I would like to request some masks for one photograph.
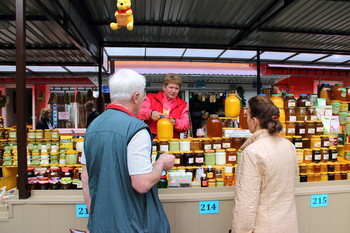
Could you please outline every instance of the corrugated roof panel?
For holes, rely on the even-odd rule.
[[[309,31],[318,30],[327,31],[331,32],[335,30],[338,31],[348,31],[350,27],[350,2],[342,1],[330,1],[308,0],[304,0],[302,1],[295,1],[295,4],[293,4],[284,12],[278,16],[270,22],[264,25],[264,27],[298,29],[308,29]]]

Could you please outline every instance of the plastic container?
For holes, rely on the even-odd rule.
[[[277,108],[284,108],[284,101],[280,94],[272,94],[270,99],[274,104]]]
[[[238,99],[236,94],[229,94],[227,98],[225,100],[225,113],[226,117],[232,117],[234,118],[239,116],[240,114],[241,107],[240,106],[240,100]]]
[[[157,133],[158,139],[164,139],[169,140],[173,138],[173,125],[168,118],[165,118],[165,116],[161,116],[157,123]]]
[[[207,123],[207,134],[209,138],[218,137],[222,137],[222,122],[220,118],[219,118],[217,114],[212,114],[214,115],[210,115],[210,116],[207,120],[206,125]]]
[[[346,91],[346,90],[342,83],[337,83],[333,86],[332,91],[332,98],[333,100],[346,101],[346,96],[347,98]]]
[[[330,83],[324,83],[320,85],[322,86],[321,87],[319,93],[319,98],[325,98],[326,102],[326,105],[331,105],[332,95],[332,90],[329,84]]]

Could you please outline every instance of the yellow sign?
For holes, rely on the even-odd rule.
[[[60,136],[60,148],[73,149],[73,136]]]

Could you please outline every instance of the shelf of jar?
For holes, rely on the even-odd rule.
[[[49,164],[47,165],[28,165],[28,167],[82,167],[82,164],[66,165],[53,164]],[[0,168],[16,168],[19,166],[0,166]]]

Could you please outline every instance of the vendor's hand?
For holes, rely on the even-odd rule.
[[[162,161],[163,167],[162,165],[163,169],[161,170],[165,171],[168,171],[172,169],[174,167],[175,161],[175,156],[170,154],[164,153],[159,156],[158,161],[159,159],[161,163]]]
[[[176,121],[175,119],[171,117],[170,119],[169,117],[169,121],[174,125],[175,125]]]
[[[151,114],[151,116],[152,120],[156,121],[159,120],[161,115],[164,115],[162,114],[161,113],[156,111],[152,111]]]

